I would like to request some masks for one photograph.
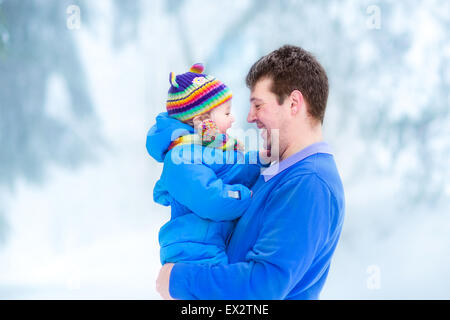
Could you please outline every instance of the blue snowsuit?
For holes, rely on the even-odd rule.
[[[156,161],[164,163],[163,171],[154,188],[154,201],[165,206],[171,206],[171,219],[160,229],[159,240],[161,248],[160,257],[162,264],[170,262],[221,264],[228,263],[228,259],[225,252],[226,244],[234,226],[234,220],[240,217],[250,205],[251,197],[250,189],[259,177],[261,170],[261,164],[255,152],[245,154],[239,151],[224,151],[195,144],[185,145],[177,145],[168,152],[168,147],[172,141],[181,136],[194,133],[194,129],[190,126],[170,117],[165,113],[160,113],[156,119],[156,123],[148,132],[146,146],[149,153]]]

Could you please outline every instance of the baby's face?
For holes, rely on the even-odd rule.
[[[215,122],[219,129],[220,133],[225,134],[228,129],[231,128],[232,123],[235,121],[233,116],[231,113],[231,101],[228,101],[215,108],[211,111],[211,119]]]

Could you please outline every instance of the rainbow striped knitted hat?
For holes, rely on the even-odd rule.
[[[171,86],[168,92],[168,98],[166,106],[169,116],[184,122],[192,119],[196,116],[203,114],[231,99],[232,95],[231,91],[227,86],[217,79],[209,75],[203,74],[204,68],[202,64],[198,63],[192,66],[188,72],[177,76],[171,71],[169,78]]]

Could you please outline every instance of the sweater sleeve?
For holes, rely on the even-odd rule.
[[[262,214],[262,227],[254,245],[247,254],[244,261],[226,265],[218,265],[214,266],[177,263],[172,270],[169,289],[173,298],[181,299],[284,299],[293,288],[302,278],[310,267],[317,253],[326,239],[329,230],[330,191],[314,174],[292,179],[273,191]]]
[[[166,189],[172,197],[202,218],[217,221],[226,221],[233,220],[241,216],[248,207],[251,200],[251,192],[247,187],[241,184],[226,184],[216,176],[215,172],[201,161],[202,153],[195,153],[183,152],[182,148],[175,148],[170,151],[166,157],[161,179]]]

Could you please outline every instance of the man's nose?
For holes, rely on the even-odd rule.
[[[254,110],[253,106],[252,108],[251,106],[247,117],[247,121],[248,123],[252,123],[255,122],[256,118]]]

